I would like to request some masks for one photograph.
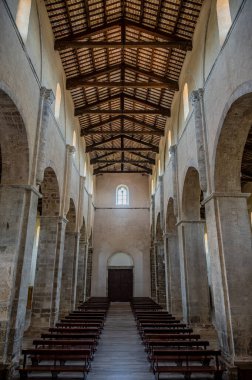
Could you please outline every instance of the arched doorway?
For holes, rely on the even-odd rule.
[[[178,244],[178,240],[177,221],[176,217],[174,213],[174,201],[171,197],[168,202],[166,216],[166,238],[165,242],[166,246],[167,266],[166,270],[167,272],[167,302],[168,310],[173,314],[180,318],[181,318],[182,314],[181,286],[180,269],[179,249]]]
[[[179,232],[180,256],[181,280],[183,315],[184,319],[188,322],[200,325],[209,323],[210,319],[210,305],[206,258],[204,240],[205,226],[204,213],[201,209],[201,191],[198,171],[193,167],[189,167],[185,176],[182,197],[182,219],[179,224],[178,228]]]
[[[251,345],[251,323],[252,307],[251,297],[252,291],[252,281],[251,227],[249,218],[247,201],[249,194],[242,192],[249,190],[252,179],[251,161],[252,157],[251,139],[252,111],[252,82],[247,82],[236,90],[225,107],[220,123],[219,134],[216,140],[216,148],[213,166],[214,194],[206,201],[206,206],[208,241],[212,271],[211,278],[215,311],[215,322],[223,355],[233,364],[237,361],[251,360],[252,356]]]
[[[108,295],[109,299],[113,302],[128,302],[132,300],[133,294],[133,271],[134,263],[132,257],[128,254],[121,252],[119,252],[114,254],[109,258],[108,263]]]

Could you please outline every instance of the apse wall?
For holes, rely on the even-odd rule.
[[[150,212],[148,177],[140,174],[107,174],[104,176],[97,176],[96,183],[96,192],[93,245],[94,244],[92,277],[92,296],[107,296],[107,270],[108,260],[115,252],[123,252],[131,255],[134,261],[133,276],[133,288],[134,296],[148,296],[150,293],[150,275],[149,258],[150,236],[149,218]],[[116,189],[120,184],[127,185],[129,192],[129,206],[120,206],[116,205]]]

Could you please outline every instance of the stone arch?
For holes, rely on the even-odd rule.
[[[246,320],[246,316],[252,314],[251,298],[252,288],[251,280],[252,272],[251,239],[251,227],[248,212],[247,195],[241,193],[247,189],[246,182],[246,173],[251,178],[250,169],[248,165],[248,173],[245,172],[247,157],[251,158],[251,148],[249,142],[251,134],[252,116],[252,81],[244,83],[235,90],[227,102],[220,119],[218,132],[215,142],[215,150],[213,154],[213,184],[214,192],[213,197],[209,199],[206,205],[208,241],[211,263],[214,270],[211,274],[213,298],[215,311],[215,322],[222,350],[231,362],[242,357],[251,356],[251,324]],[[241,320],[246,322],[241,324]]]
[[[78,235],[76,232],[76,210],[74,202],[72,198],[70,198],[69,208],[68,212],[66,216],[67,222],[65,234],[64,255],[63,260],[62,279],[61,290],[60,307],[60,311],[61,315],[64,315],[74,308],[76,297],[76,293],[75,288],[77,279],[76,276],[77,257]]]
[[[232,96],[225,108],[220,123],[219,133],[217,137],[214,165],[214,187],[217,192],[241,192],[241,167],[245,144],[252,125],[252,84],[250,81],[250,85],[239,88],[237,90]],[[237,98],[237,96],[246,90],[248,86],[251,92],[243,94]]]
[[[134,261],[131,255],[127,253],[123,252],[115,252],[108,258],[108,262],[107,263],[108,267],[123,266],[130,267],[134,267]]]
[[[200,220],[200,201],[201,191],[199,179],[199,174],[197,170],[193,167],[189,167],[186,174],[183,187],[182,200],[182,215],[183,219],[188,220]]]
[[[54,170],[50,167],[47,167],[44,172],[44,177],[40,187],[40,191],[42,194],[41,215],[46,216],[51,216],[51,217],[60,215],[59,214],[60,206],[60,198],[59,187],[57,177]]]
[[[40,186],[40,192],[43,196],[39,199],[37,211],[37,225],[39,225],[39,232],[37,249],[33,251],[32,264],[31,271],[33,271],[36,267],[35,276],[32,272],[29,277],[34,277],[34,283],[31,289],[33,294],[32,299],[32,305],[30,329],[36,329],[38,325],[46,327],[53,323],[52,318],[52,311],[56,305],[54,305],[55,283],[56,269],[58,261],[58,249],[57,251],[60,206],[60,197],[58,180],[55,172],[51,167],[47,167],[44,171],[43,180]]]
[[[1,287],[0,292],[0,304],[5,306],[0,309],[1,338],[0,343],[0,355],[2,363],[17,362],[20,350],[21,340],[23,335],[25,324],[25,315],[24,310],[27,299],[28,278],[26,276],[30,266],[30,248],[32,245],[32,233],[28,231],[28,227],[33,226],[35,219],[33,213],[36,208],[36,197],[28,186],[29,182],[29,150],[27,132],[20,112],[17,106],[18,102],[12,100],[12,95],[7,86],[0,82],[0,199],[0,249],[1,253],[0,268]]]
[[[29,179],[29,149],[26,129],[20,113],[15,104],[6,92],[0,89],[0,137],[1,159],[1,174],[0,176],[2,184],[27,184]]]

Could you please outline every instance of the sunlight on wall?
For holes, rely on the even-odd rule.
[[[229,0],[217,0],[216,5],[217,17],[218,23],[219,35],[220,45],[222,45],[226,37],[232,23],[230,11]]]
[[[28,34],[29,22],[31,7],[31,0],[20,0],[18,4],[18,6],[16,18],[16,24],[20,33],[21,36],[24,42],[26,42]]]
[[[183,99],[184,115],[184,119],[185,121],[189,113],[189,104],[188,89],[188,85],[189,84],[185,83],[183,91]]]
[[[57,83],[56,92],[55,109],[55,115],[56,119],[59,119],[60,112],[61,98],[61,88],[59,84],[60,83]]]

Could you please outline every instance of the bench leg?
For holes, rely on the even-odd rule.
[[[190,380],[191,376],[191,373],[185,373],[184,376],[185,380]]]
[[[216,372],[214,376],[214,380],[222,380],[222,371],[218,371],[220,372]]]
[[[20,370],[19,372],[20,376],[20,379],[23,380],[27,379],[28,377],[28,376],[27,372],[24,372]]]
[[[58,377],[58,373],[56,372],[51,372],[52,376],[52,379],[57,379]]]

